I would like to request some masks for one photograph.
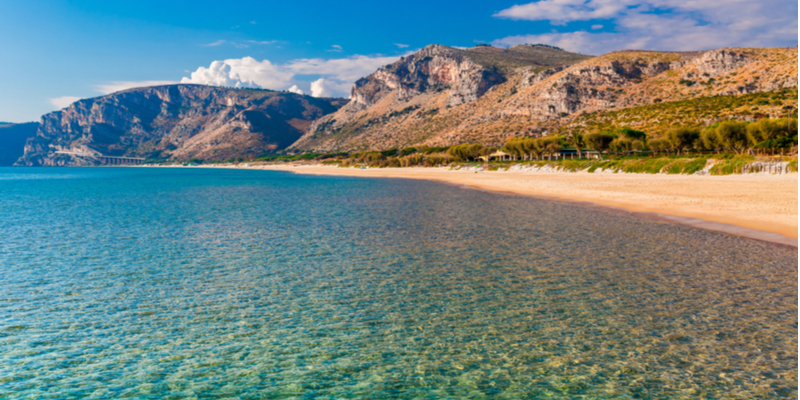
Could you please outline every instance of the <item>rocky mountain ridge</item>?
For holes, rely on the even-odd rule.
[[[323,99],[283,92],[179,84],[131,89],[96,98],[80,100],[62,110],[42,116],[36,136],[26,142],[23,155],[16,164],[29,166],[92,165],[92,159],[54,153],[60,151],[111,156],[132,156],[153,159],[225,159],[243,156],[255,157],[266,152],[280,150],[290,145],[300,137],[314,120],[337,110],[345,101],[341,99]]]
[[[785,88],[797,87],[797,47],[791,48],[760,49],[730,48],[707,51],[687,52],[620,51],[566,65],[543,68],[539,66],[508,67],[494,70],[503,77],[483,81],[482,90],[469,90],[459,97],[465,101],[453,102],[453,95],[434,85],[425,86],[426,90],[408,92],[381,83],[406,80],[411,76],[422,82],[441,82],[436,68],[417,68],[417,75],[392,75],[396,69],[386,67],[364,79],[353,88],[354,93],[364,87],[382,87],[370,101],[357,103],[354,96],[350,103],[335,113],[320,119],[292,148],[299,150],[332,151],[384,149],[417,145],[448,145],[467,142],[498,143],[515,136],[539,136],[568,126],[583,114],[700,97],[776,91]],[[469,53],[461,51],[462,59],[450,56],[449,71],[479,63],[471,61]],[[414,62],[431,56],[423,52],[444,52],[438,47],[429,47],[409,58]],[[472,83],[469,88],[479,87]]]

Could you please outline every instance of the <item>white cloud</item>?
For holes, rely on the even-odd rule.
[[[342,47],[339,45],[332,45],[332,47],[337,49],[342,50]]]
[[[357,55],[348,58],[332,59],[299,59],[291,61],[285,67],[296,74],[301,74],[312,75],[310,74],[324,75],[339,81],[350,81],[351,83],[374,72],[380,67],[397,61],[400,57],[396,56],[373,57]]]
[[[267,45],[279,43],[281,42],[277,40],[263,41],[248,40],[247,42],[260,45]]]
[[[314,97],[333,97],[333,95],[335,88],[331,81],[327,81],[321,78],[311,83],[311,95]]]
[[[292,85],[291,87],[287,89],[287,91],[298,94],[303,95],[305,94],[303,90],[302,90],[296,85]]]
[[[629,6],[636,6],[636,2],[632,0],[543,0],[537,2],[512,6],[493,15],[497,17],[518,20],[548,20],[553,24],[559,25],[569,21],[611,18]]]
[[[594,24],[596,25],[592,25],[591,28],[592,30],[596,30],[601,29],[605,26],[600,24]]]
[[[399,48],[404,49],[402,48],[407,48],[410,46],[406,44],[395,43],[393,44]]]
[[[497,47],[508,47],[520,44],[546,44],[556,46],[564,49],[568,51],[594,55],[600,55],[614,50],[631,49],[642,49],[646,47],[645,41],[641,39],[638,41],[613,33],[590,33],[582,31],[577,32],[561,33],[552,33],[533,35],[525,35],[511,36],[493,41],[491,44]]]
[[[164,85],[175,84],[175,81],[167,81],[153,80],[151,81],[116,81],[104,84],[95,85],[95,91],[105,94],[108,94],[132,88]]]
[[[49,98],[48,101],[54,106],[58,109],[62,109],[67,107],[73,103],[81,99],[80,97],[68,96],[63,96],[56,98]]]
[[[335,59],[296,59],[283,64],[272,64],[269,60],[258,61],[250,57],[212,62],[208,68],[200,67],[188,77],[184,77],[180,83],[193,83],[219,86],[240,87],[258,87],[276,90],[289,90],[293,87],[311,87],[311,95],[319,97],[348,97],[350,89],[355,81],[372,73],[380,67],[397,61],[400,56],[357,56]],[[314,77],[310,79],[305,79],[306,74]]]
[[[631,49],[676,50],[698,50],[734,46],[753,47],[796,46],[798,29],[797,3],[780,0],[765,0],[756,2],[744,0],[691,1],[679,0],[543,0],[537,2],[514,6],[496,13],[495,17],[519,20],[546,20],[555,25],[564,25],[572,21],[601,20],[614,20],[616,32],[589,33],[582,31],[515,36],[494,40],[494,45],[507,45],[525,43],[545,43],[584,53],[599,54],[614,50]],[[593,24],[592,29],[602,29]]]
[[[219,40],[214,42],[206,44],[200,45],[206,47],[216,47],[228,43],[238,49],[250,48],[250,46],[246,44],[223,40]],[[257,42],[250,40],[246,41],[249,42],[259,44],[268,44],[268,42]]]
[[[287,83],[292,78],[293,74],[267,60],[259,62],[251,57],[246,57],[239,59],[230,59],[222,61],[213,61],[208,68],[200,67],[192,73],[190,78],[183,77],[180,83],[193,83],[217,86],[244,87],[258,87],[276,89],[288,87]]]

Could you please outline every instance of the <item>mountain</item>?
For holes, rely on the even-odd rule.
[[[469,142],[499,144],[514,136],[539,136],[570,128],[580,128],[586,116],[635,107],[707,97],[768,92],[797,87],[797,47],[764,49],[734,48],[691,52],[619,51],[596,57],[569,53],[555,47],[522,45],[504,49],[482,46],[465,50],[433,45],[378,70],[357,82],[352,89],[350,102],[336,112],[318,120],[291,148],[298,150],[330,151],[381,150],[418,145],[438,146]],[[748,113],[777,113],[792,100],[748,109]]]
[[[353,85],[350,99],[322,99],[285,92],[178,84],[132,89],[97,98],[81,100],[60,111],[43,116],[34,137],[28,139],[16,165],[88,165],[91,160],[55,153],[60,150],[115,156],[131,156],[167,160],[223,160],[240,157],[253,157],[282,150],[327,152],[393,149],[414,146],[442,146],[463,143],[501,144],[511,137],[548,135],[569,130],[590,131],[618,125],[647,130],[652,137],[676,124],[704,126],[724,118],[752,119],[760,115],[782,116],[797,105],[798,48],[735,48],[690,52],[622,51],[595,57],[573,53],[547,45],[519,45],[504,49],[483,45],[468,49],[432,45],[381,68]],[[27,134],[2,134],[13,126],[0,129],[0,144],[13,142]],[[16,143],[3,154],[6,160],[20,154]]]
[[[181,84],[131,89],[100,97],[77,101],[65,109],[44,115],[35,136],[26,143],[22,157],[17,161],[16,165],[86,165],[92,163],[83,158],[54,153],[59,150],[115,156],[134,156],[152,159],[168,159],[185,160],[193,158],[222,160],[242,156],[257,156],[266,152],[281,150],[295,142],[315,120],[339,109],[347,100],[317,98],[290,93],[265,90],[227,88]]]
[[[18,124],[2,122],[0,125],[0,166],[12,166],[23,154],[26,141],[36,135],[39,124],[34,122]]]

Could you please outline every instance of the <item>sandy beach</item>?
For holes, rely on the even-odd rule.
[[[313,165],[255,165],[241,168],[277,170],[308,174],[433,180],[488,191],[590,203],[638,212],[651,213],[676,222],[789,245],[797,247],[798,227],[798,174],[780,175],[753,174],[718,176],[591,173],[560,173],[517,171],[488,171],[450,170],[446,168],[375,168],[363,169]]]

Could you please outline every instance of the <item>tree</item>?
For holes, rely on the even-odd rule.
[[[526,155],[525,150],[523,144],[524,138],[512,138],[503,146],[502,150],[508,153],[522,158]]]
[[[623,137],[615,139],[609,144],[609,148],[616,153],[628,153],[632,146],[631,140]]]
[[[598,151],[602,160],[602,152],[608,150],[610,143],[616,138],[612,134],[605,132],[597,132],[588,134],[583,138],[587,146],[593,150]]]
[[[748,124],[746,128],[748,138],[751,144],[754,145],[758,143],[772,139],[776,139],[787,134],[786,124],[774,119],[764,118],[757,122]]]
[[[747,135],[747,123],[742,121],[724,121],[715,129],[719,142],[726,148],[740,154],[744,152],[747,148],[749,143],[749,139]]]
[[[642,140],[632,140],[631,145],[632,150],[640,151],[645,150],[646,146],[645,142]]]
[[[582,148],[585,144],[583,139],[583,135],[573,130],[567,134],[566,139],[568,143],[572,146],[576,148],[577,154],[579,159],[582,158]]]
[[[649,144],[650,148],[656,153],[658,153],[662,151],[666,152],[672,148],[672,145],[670,141],[666,139],[658,139],[654,140],[651,140]]]
[[[523,146],[527,154],[532,154],[538,160],[540,159],[544,151],[543,147],[543,143],[541,139],[529,138],[523,142]]]
[[[463,144],[461,145],[452,146],[448,151],[448,154],[454,158],[459,161],[467,161],[477,159],[479,156],[484,155],[490,150],[484,146],[480,144]]]
[[[700,136],[700,132],[697,128],[680,127],[669,130],[666,135],[666,139],[669,140],[673,148],[677,150],[679,155],[683,149],[692,147]]]
[[[704,130],[703,130],[700,136],[700,142],[702,143],[702,147],[709,150],[715,150],[718,154],[720,148],[722,145],[720,141],[715,128],[710,127]]]
[[[560,140],[549,140],[544,147],[544,148],[548,155],[549,160],[551,161],[552,159],[552,155],[559,153],[562,147],[560,143]]]
[[[642,142],[646,142],[646,134],[645,132],[628,128],[620,128],[619,133],[623,136],[631,140],[641,140]]]

